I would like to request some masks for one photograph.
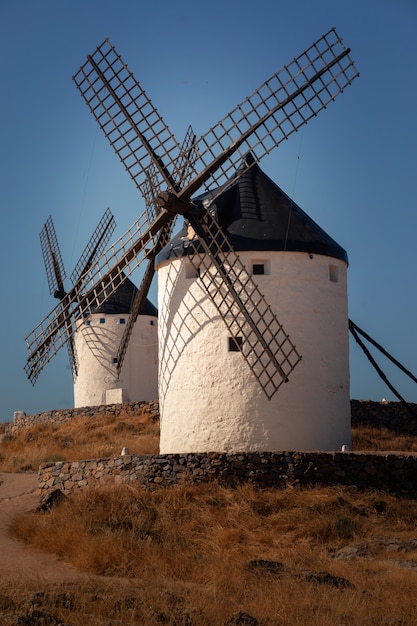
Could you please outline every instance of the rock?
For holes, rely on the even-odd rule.
[[[309,582],[315,582],[321,584],[326,584],[338,588],[354,588],[353,584],[345,578],[333,575],[327,572],[304,571],[295,575]]]
[[[281,562],[271,560],[257,559],[253,559],[247,562],[247,568],[251,570],[255,570],[280,576],[284,568],[284,564]]]
[[[43,512],[43,513],[51,511],[53,507],[62,502],[66,497],[64,493],[60,489],[56,489],[45,493],[40,496],[39,504],[36,510],[38,512]]]
[[[20,420],[24,420],[25,416],[26,418],[26,413],[23,411],[14,411],[13,418],[13,422],[15,423],[19,421]]]
[[[413,570],[417,570],[417,563],[416,561],[408,560],[402,559],[404,560],[392,560],[388,562],[391,563],[399,567]]]
[[[56,617],[45,612],[41,610],[33,610],[24,615],[20,615],[17,619],[17,626],[51,626],[60,625],[64,626]]]
[[[51,601],[55,608],[63,608],[67,610],[71,611],[75,610],[76,606],[75,595],[74,593],[62,591],[63,592],[58,592],[52,596]]]
[[[368,555],[369,551],[368,547],[366,543],[362,543],[358,544],[354,544],[345,546],[336,551],[333,555],[333,558],[337,560],[351,560]]]
[[[8,596],[1,594],[0,595],[0,613],[4,615],[7,611],[11,611],[15,610],[16,606],[16,605],[13,599]]]
[[[259,626],[259,623],[257,619],[249,614],[243,611],[239,611],[239,612],[231,616],[229,620],[225,622],[225,626]]]
[[[397,537],[380,537],[375,539],[372,543],[379,547],[384,548],[388,551],[393,552],[408,552],[413,551],[417,549],[417,539],[412,539],[407,541],[401,540]]]

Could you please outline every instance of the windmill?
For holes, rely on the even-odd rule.
[[[131,323],[131,308],[138,289],[127,277],[109,298],[100,298],[102,303],[71,322],[66,322],[67,335],[66,342],[68,349],[74,384],[74,406],[78,407],[120,402],[129,400],[152,399],[157,396],[157,310],[147,299],[141,309],[136,311],[135,319],[136,325]],[[51,215],[44,225],[40,235],[41,245],[50,294],[61,301],[66,295],[64,284],[66,273]],[[74,269],[69,279],[74,286],[79,284],[81,278],[105,249],[115,229],[115,219],[108,208],[102,217]],[[132,348],[129,353],[129,365],[126,372],[121,373],[114,355],[127,328],[129,328],[129,338]],[[125,341],[125,353],[127,350],[127,342]],[[145,360],[146,368],[141,367]]]
[[[109,41],[105,40],[87,60],[74,77],[78,89],[137,187],[147,199],[147,210],[124,236],[107,249],[76,286],[65,295],[58,310],[54,309],[27,337],[29,351],[27,373],[33,383],[42,369],[68,339],[68,325],[114,292],[121,283],[144,262],[146,267],[135,301],[135,309],[139,309],[145,300],[155,269],[155,259],[169,241],[176,216],[183,215],[187,225],[187,255],[198,283],[230,334],[231,346],[240,354],[249,376],[256,381],[258,395],[270,403],[282,385],[290,380],[301,359],[301,353],[291,338],[291,327],[284,328],[243,261],[233,248],[227,233],[216,219],[215,202],[256,166],[260,160],[334,100],[358,75],[347,49],[333,28],[281,70],[265,82],[230,113],[198,140],[190,132],[182,145],[178,143],[140,85]],[[167,396],[160,379],[163,425],[180,418],[164,413]],[[168,361],[178,358],[163,336],[159,351],[169,350]],[[197,192],[206,194],[202,201],[194,200]],[[118,352],[119,363],[123,360],[124,346]],[[178,366],[173,363],[170,373]]]
[[[49,290],[51,295],[62,302],[66,295],[64,284],[66,273],[61,254],[52,217],[49,216],[40,233],[40,241]],[[109,209],[107,209],[98,224],[71,274],[70,279],[74,290],[80,282],[82,276],[91,266],[104,250],[115,228],[115,220]],[[73,339],[74,337],[73,320],[66,319],[63,334],[63,339],[68,349],[73,378],[77,379],[78,363]],[[57,309],[63,311],[62,306],[58,305]]]

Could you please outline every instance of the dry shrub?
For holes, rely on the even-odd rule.
[[[100,414],[94,417],[78,417],[65,424],[50,422],[39,423],[23,429],[12,435],[6,434],[0,443],[0,471],[14,472],[29,471],[37,471],[39,465],[46,462],[108,457],[118,455],[123,447],[128,447],[131,454],[157,454],[159,449],[159,423],[155,423],[153,418],[144,408],[141,413],[134,415],[123,413],[116,418],[112,415]],[[391,450],[417,452],[417,440],[410,436],[399,436],[385,428],[358,427],[352,430],[353,442],[353,449],[360,450],[390,451]],[[269,514],[265,508],[265,515]]]
[[[417,503],[382,494],[361,492],[352,488],[315,488],[304,490],[259,490],[247,485],[232,490],[212,484],[171,487],[150,492],[126,486],[114,487],[75,494],[46,514],[26,514],[14,522],[14,537],[29,541],[38,549],[51,550],[80,569],[104,576],[111,587],[98,603],[92,624],[104,623],[104,615],[124,624],[153,624],[222,625],[240,613],[254,616],[260,624],[294,626],[333,626],[339,624],[380,625],[382,617],[391,619],[386,623],[413,624],[414,598],[417,591],[417,573],[394,565],[398,555],[383,549],[369,551],[368,556],[347,561],[333,559],[334,552],[341,547],[382,537],[412,538],[416,527]],[[256,562],[271,561],[283,564],[274,570],[248,567],[252,559]],[[340,586],[325,583],[307,572],[325,572],[324,580],[347,580],[349,584]],[[93,610],[91,600],[85,595],[77,601],[86,613]],[[127,587],[120,586],[117,594],[115,576],[130,581]],[[83,622],[74,612],[69,621],[75,626]],[[417,557],[417,549],[402,557],[411,561]]]
[[[49,549],[81,570],[107,577],[98,579],[97,594],[101,598],[96,607],[80,583],[78,605],[83,606],[84,615],[92,613],[91,625],[110,618],[117,624],[153,624],[222,625],[240,614],[253,615],[262,625],[305,626],[331,626],[342,624],[380,625],[382,617],[399,624],[413,624],[417,574],[394,564],[399,557],[383,547],[369,551],[366,556],[348,561],[334,558],[335,551],[342,547],[383,537],[396,537],[407,541],[414,537],[417,517],[417,503],[382,494],[361,492],[353,488],[313,488],[304,490],[257,490],[247,484],[232,490],[212,484],[177,486],[150,492],[126,486],[81,492],[72,496],[46,514],[25,514],[13,524],[13,535],[43,550]],[[276,570],[248,567],[253,562],[273,561],[278,564]],[[75,626],[83,622],[76,610],[68,621]],[[412,561],[417,557],[417,550],[412,549],[400,557]],[[347,580],[349,584],[338,586],[327,581]],[[118,586],[115,577],[130,581]],[[111,586],[104,594],[100,581]],[[315,578],[311,573],[329,573]]]
[[[316,488],[303,491],[278,491],[271,489],[262,492],[262,498],[276,512],[266,517],[255,509],[261,493],[251,486],[245,485],[234,490],[214,485],[199,485],[177,486],[150,492],[133,487],[121,485],[81,492],[73,495],[46,515],[32,513],[19,518],[14,527],[14,533],[19,539],[30,538],[31,543],[42,549],[49,547],[66,558],[80,550],[78,546],[83,536],[90,544],[96,537],[99,545],[107,536],[122,541],[126,555],[137,549],[138,556],[146,549],[163,553],[163,559],[173,561],[188,559],[190,570],[197,554],[199,560],[209,562],[221,557],[223,561],[232,558],[242,563],[263,553],[261,558],[277,558],[277,550],[288,555],[302,543],[311,547],[321,543],[328,547],[337,547],[353,539],[364,539],[369,528],[382,534],[389,528],[389,532],[414,531],[416,522],[417,503],[401,500],[391,496],[362,493],[352,488]],[[118,560],[120,571],[127,575],[132,572],[130,556],[121,554]],[[380,514],[381,502],[385,502],[384,513]],[[113,568],[111,558],[109,567]]]
[[[145,624],[151,626],[163,624],[180,626],[223,626],[227,624],[256,624],[266,626],[332,626],[336,624],[370,626],[415,624],[412,594],[416,587],[402,574],[394,583],[393,593],[382,600],[380,593],[365,593],[361,590],[343,590],[303,582],[286,574],[280,580],[260,577],[245,579],[246,585],[240,589],[238,597],[229,594],[229,584],[235,572],[231,572],[225,588],[194,585],[172,585],[160,578],[120,583],[113,580],[105,581],[97,580],[76,584],[47,585],[42,581],[25,581],[25,586],[15,581],[8,581],[0,586],[0,606],[3,624],[32,623],[54,623],[58,622],[23,621],[23,617],[36,611],[55,617],[59,622],[76,626],[129,625]],[[244,615],[253,616],[256,621],[244,621]],[[378,583],[383,582],[377,571]]]
[[[157,454],[159,447],[159,424],[154,422],[150,414],[143,410],[142,414],[132,416],[124,413],[119,418],[109,415],[101,415],[94,417],[78,417],[67,423],[59,425],[53,422],[43,422],[24,428],[12,435],[6,435],[0,445],[0,471],[15,472],[32,470],[37,471],[40,463],[93,458],[102,458],[119,455],[123,447],[128,447],[131,454]]]
[[[417,452],[417,438],[411,435],[401,435],[394,432],[385,427],[378,428],[366,426],[359,426],[352,429],[352,445],[354,450],[392,451]]]

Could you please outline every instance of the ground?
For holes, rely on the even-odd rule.
[[[25,575],[38,576],[43,579],[57,581],[79,580],[81,574],[68,565],[61,562],[51,554],[43,553],[33,550],[24,544],[14,540],[8,536],[8,527],[14,517],[23,512],[32,511],[37,507],[39,500],[37,493],[37,473],[0,473],[0,538],[1,572],[2,577],[16,577],[20,578]]]

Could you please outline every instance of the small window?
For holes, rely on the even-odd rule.
[[[199,268],[194,265],[191,263],[186,263],[185,268],[185,277],[188,279],[198,278],[200,274]]]
[[[254,263],[252,267],[252,274],[255,275],[264,275],[265,273],[265,268],[264,264],[260,263]]]
[[[91,320],[89,319],[87,320],[86,321],[86,325],[89,326],[91,325]]]
[[[119,358],[115,357],[112,359],[113,364],[117,364],[118,363],[118,359]]]
[[[243,339],[242,336],[236,336],[234,337],[229,337],[228,342],[228,346],[229,352],[236,352],[240,351],[241,348],[243,343]]]
[[[100,324],[104,324],[105,322],[105,318],[100,318],[99,322]]]
[[[153,326],[155,325],[155,321],[154,320],[150,320],[150,325]]]
[[[335,265],[329,265],[329,278],[331,282],[333,282],[337,283],[339,279],[338,267]]]
[[[266,259],[253,259],[249,262],[249,266],[250,270],[252,276],[269,275],[270,273],[270,261]]]
[[[120,318],[119,321],[120,324],[125,324],[125,318]]]

